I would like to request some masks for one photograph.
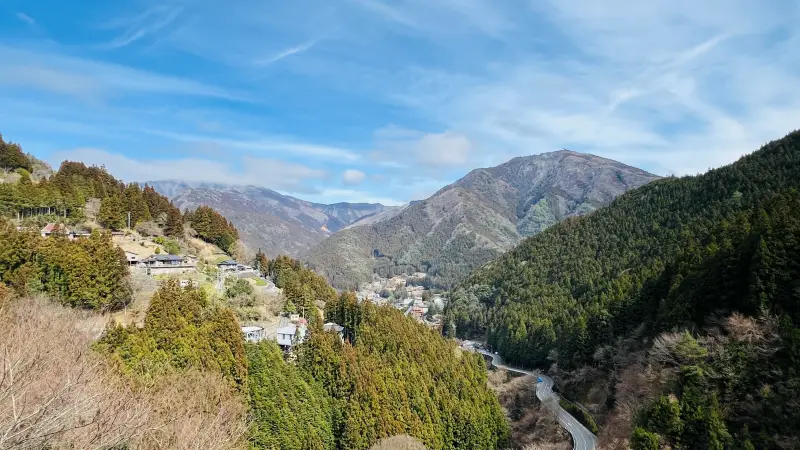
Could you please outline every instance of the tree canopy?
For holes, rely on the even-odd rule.
[[[18,293],[24,295],[36,292],[43,292],[53,296],[68,306],[104,310],[120,308],[131,300],[131,291],[128,278],[128,267],[124,252],[113,244],[109,234],[95,231],[88,237],[72,241],[57,231],[48,238],[42,238],[37,231],[18,231],[10,223],[0,220],[0,280],[10,286]]]
[[[117,326],[108,330],[98,344],[98,348],[120,362],[125,369],[139,378],[146,380],[178,370],[193,368],[221,373],[233,385],[243,389],[247,382],[247,365],[243,341],[237,320],[230,309],[210,303],[204,290],[189,287],[181,288],[176,279],[168,279],[153,296],[142,328]]]
[[[216,245],[227,252],[231,247],[239,238],[239,234],[234,225],[223,216],[208,206],[200,206],[187,217],[188,221],[201,239],[205,241]]]
[[[23,169],[29,172],[33,169],[30,160],[23,152],[21,147],[17,144],[5,141],[0,133],[0,168],[8,170]]]

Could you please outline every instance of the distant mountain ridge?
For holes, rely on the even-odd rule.
[[[515,158],[499,166],[474,170],[458,181],[443,188],[426,200],[408,205],[374,223],[364,220],[333,235],[309,251],[304,258],[310,266],[327,277],[337,288],[352,287],[370,278],[373,271],[385,276],[408,271],[425,271],[442,285],[450,285],[464,277],[471,271],[514,246],[524,237],[536,234],[563,219],[588,213],[608,203],[621,194],[660,177],[609,159],[565,150],[537,155]]]
[[[285,254],[294,257],[302,255],[311,247],[331,234],[361,219],[385,211],[387,207],[380,204],[354,203],[319,204],[291,197],[266,188],[251,186],[236,186],[214,183],[168,180],[164,181],[150,181],[146,183],[168,197],[181,209],[192,209],[202,205],[210,206],[232,221],[239,231],[242,239],[252,249],[260,248],[270,257]]]

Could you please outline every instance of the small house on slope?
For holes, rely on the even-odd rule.
[[[344,327],[335,323],[331,322],[330,322],[323,324],[323,331],[328,332],[335,332],[339,337],[342,342],[344,341],[344,335],[343,333]]]
[[[258,342],[266,338],[266,334],[264,328],[257,326],[242,326],[241,330],[244,336],[244,339],[249,342]]]
[[[153,255],[150,257],[139,262],[139,267],[143,267],[147,269],[148,275],[175,274],[179,274],[194,271],[196,266],[184,257],[177,255]]]
[[[220,271],[225,272],[232,271],[236,271],[239,265],[240,264],[236,261],[231,259],[230,260],[226,260],[219,263],[217,265],[220,270]]]
[[[306,334],[306,326],[291,324],[277,329],[276,338],[278,345],[286,349],[290,349],[295,345],[303,342]]]

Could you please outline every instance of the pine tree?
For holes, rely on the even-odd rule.
[[[178,209],[173,206],[168,209],[167,214],[167,219],[164,228],[165,234],[172,237],[179,237],[183,236],[183,219],[179,209]]]
[[[131,223],[130,224],[132,227],[141,222],[152,220],[147,203],[144,198],[138,184],[134,183],[130,183],[126,188],[124,192],[124,203],[126,212],[130,212]]]
[[[121,230],[125,227],[126,217],[122,201],[118,195],[111,195],[102,200],[100,209],[97,218],[99,223],[106,228],[117,231]]]

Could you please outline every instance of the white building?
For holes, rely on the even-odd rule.
[[[344,327],[332,322],[327,322],[329,323],[325,323],[323,327],[323,331],[328,332],[333,332],[337,333],[339,337],[342,342],[344,341],[344,335],[343,333]]]
[[[279,346],[286,347],[290,347],[303,342],[306,334],[306,329],[303,325],[299,327],[293,323],[284,327],[278,328],[276,334],[276,339]]]
[[[139,255],[133,252],[127,251],[125,251],[126,258],[129,265],[136,265],[139,263],[140,259],[139,260]]]
[[[264,339],[266,336],[264,328],[257,326],[242,326],[241,329],[242,332],[246,341],[251,342],[258,342]]]

